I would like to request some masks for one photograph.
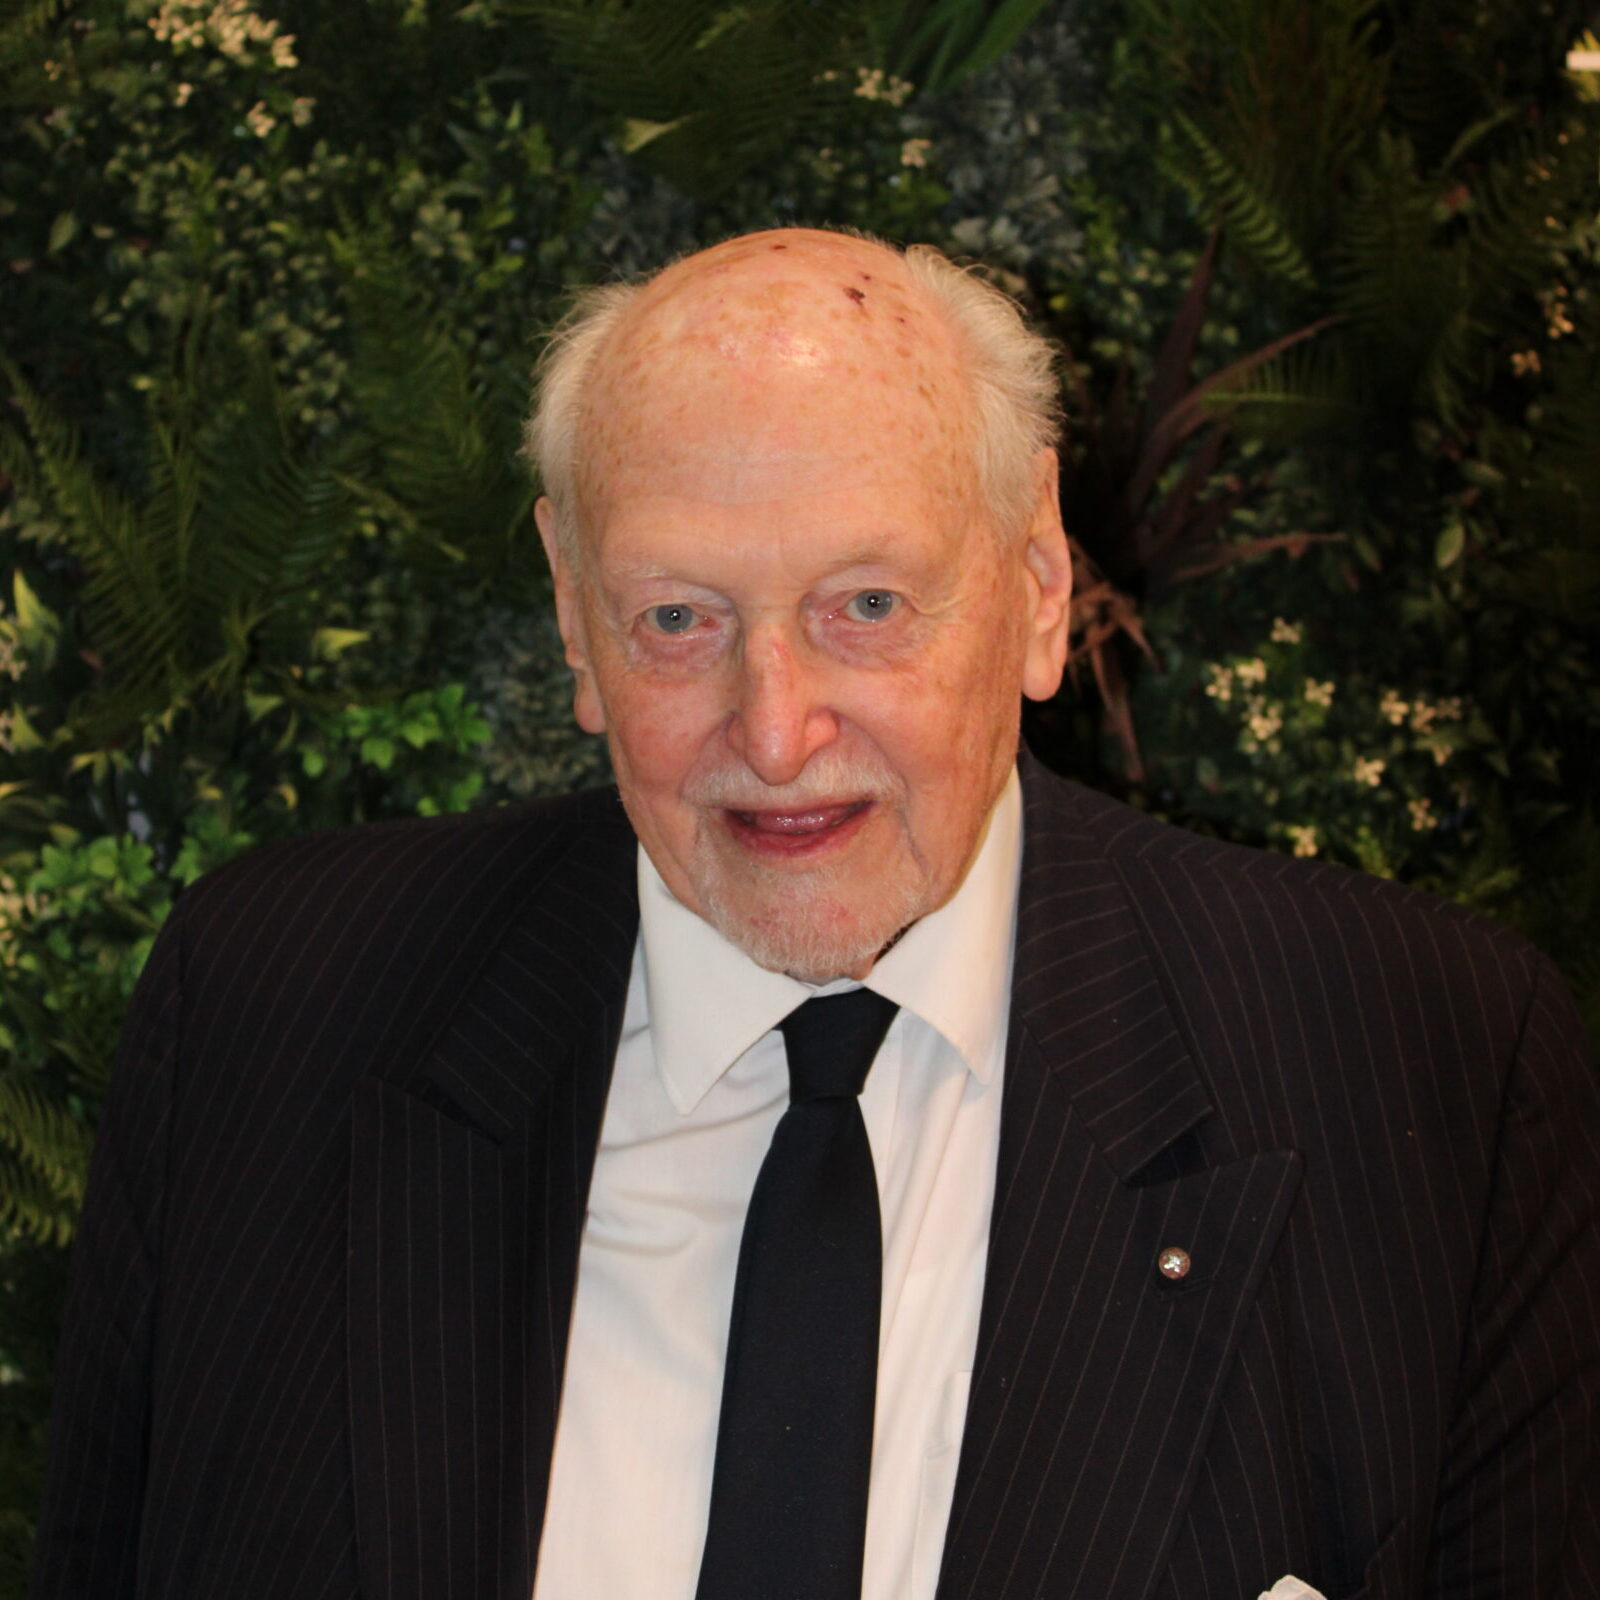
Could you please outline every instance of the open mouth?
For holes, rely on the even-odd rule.
[[[793,809],[749,810],[729,808],[724,811],[733,832],[747,846],[770,854],[799,855],[830,847],[857,831],[873,804],[868,799],[852,802],[816,805]]]

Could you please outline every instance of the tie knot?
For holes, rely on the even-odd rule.
[[[802,1004],[779,1024],[784,1037],[791,1084],[792,1104],[833,1097],[859,1096],[869,1069],[899,1006],[865,987],[835,995],[814,998]]]

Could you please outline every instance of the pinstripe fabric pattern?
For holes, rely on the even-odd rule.
[[[1293,1571],[1331,1597],[1600,1595],[1600,1450],[1595,1441],[1600,1352],[1600,1113],[1576,1018],[1542,958],[1504,931],[1377,880],[1194,839],[1080,790],[1067,806],[1035,774],[1030,783],[1012,1045],[980,1352],[938,1600],[1064,1595],[1236,1600]],[[1166,1243],[1191,1252],[1191,1275],[1171,1285],[1153,1265]]]
[[[1569,1004],[1537,955],[1509,935],[1391,885],[1190,838],[1027,768],[1027,835],[1000,1163],[979,1348],[939,1600],[1083,1596],[1087,1600],[1246,1600],[1290,1570],[1339,1599],[1598,1595],[1596,1099]],[[35,1596],[527,1600],[534,1572],[585,1199],[635,939],[631,835],[616,800],[593,797],[467,819],[349,831],[246,858],[186,895],[142,982],[104,1123],[75,1268]],[[1170,1283],[1154,1267],[1165,1244],[1189,1250],[1193,1271]]]
[[[587,1162],[576,1126],[598,1120],[634,931],[631,835],[615,799],[345,832],[245,858],[187,894],[141,985],[97,1149],[59,1370],[55,1460],[43,1508],[36,1594],[91,1596],[527,1595],[543,1488],[524,1469],[527,1441],[551,1430]],[[524,1225],[543,1208],[550,1228]]]

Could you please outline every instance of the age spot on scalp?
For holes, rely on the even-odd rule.
[[[863,305],[866,297],[863,291],[853,286],[843,286],[843,292],[859,306]]]

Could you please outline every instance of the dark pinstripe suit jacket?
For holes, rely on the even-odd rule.
[[[1598,1596],[1596,1104],[1572,1009],[1542,958],[1509,934],[1376,880],[1202,841],[1028,769],[1025,861],[997,1193],[979,1348],[939,1599],[1247,1600],[1289,1571],[1335,1596]],[[463,819],[348,831],[252,856],[185,897],[144,978],[102,1132],[75,1268],[36,1594],[42,1597],[225,1597],[229,1600],[528,1600],[587,1188],[635,934],[632,838],[615,798],[590,797]],[[1154,1264],[1169,1243],[1191,1253],[1189,1276],[1168,1282]]]

